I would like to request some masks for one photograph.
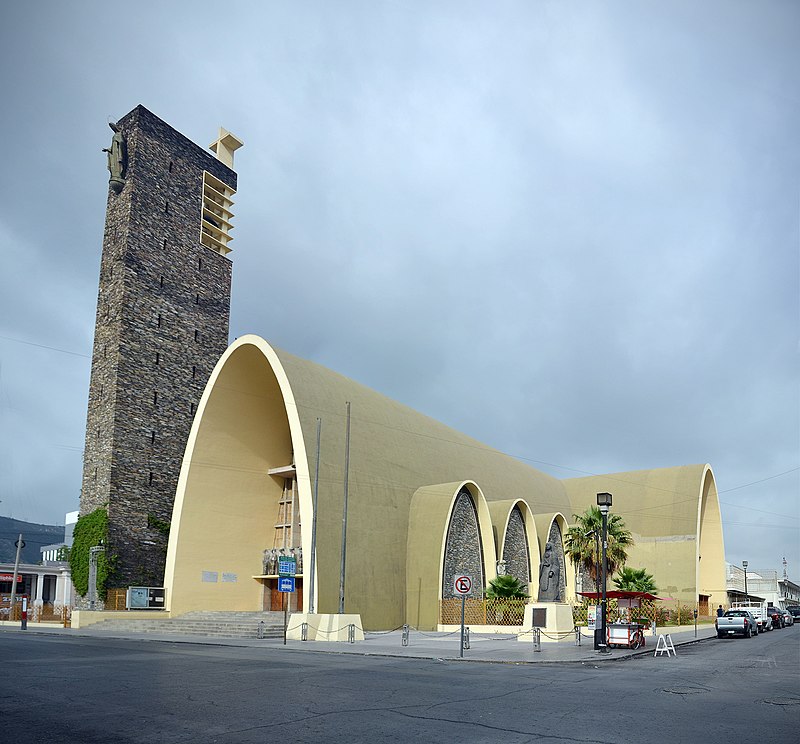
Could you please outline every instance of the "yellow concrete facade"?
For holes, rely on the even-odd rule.
[[[554,519],[565,533],[573,514],[594,503],[594,488],[614,493],[614,512],[621,514],[637,539],[630,564],[644,564],[672,594],[696,601],[697,592],[724,585],[724,555],[718,502],[711,469],[704,465],[601,477],[559,481],[328,369],[276,349],[258,336],[248,335],[234,341],[214,369],[198,407],[186,449],[175,500],[165,576],[168,608],[173,616],[192,610],[261,610],[266,604],[261,553],[271,545],[284,481],[268,471],[288,467],[295,473],[305,573],[310,567],[317,419],[321,419],[315,577],[304,576],[304,606],[314,594],[316,613],[338,613],[345,459],[345,402],[351,404],[351,421],[345,613],[361,615],[365,629],[396,628],[406,622],[418,628],[435,628],[442,594],[445,538],[457,493],[466,488],[475,507],[486,582],[495,576],[511,509],[520,506],[530,550],[532,593],[535,597],[541,552]],[[567,563],[567,601],[574,599],[575,569]]]

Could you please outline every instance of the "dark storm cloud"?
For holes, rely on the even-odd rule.
[[[0,188],[0,241],[3,263],[0,334],[86,354],[90,353],[106,187],[107,124],[141,102],[199,144],[210,142],[220,123],[245,139],[236,163],[238,175],[231,335],[257,332],[281,348],[325,364],[511,454],[526,457],[559,477],[709,461],[723,492],[798,467],[798,182],[797,9],[785,3],[503,3],[393,3],[229,4],[222,18],[210,3],[138,4],[135,11],[99,3],[51,3],[17,4],[2,31],[1,62],[15,73],[4,84],[5,179]],[[2,513],[54,523],[77,502],[82,445],[89,361],[0,339]],[[721,494],[728,559],[775,569],[784,553],[798,570],[798,476],[796,472]]]

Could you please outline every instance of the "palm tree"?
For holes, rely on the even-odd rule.
[[[524,615],[524,600],[530,596],[526,591],[527,586],[513,575],[500,575],[490,581],[485,594],[487,601],[487,612],[493,612],[497,624],[506,625],[521,625]]]
[[[568,557],[576,568],[584,568],[594,582],[598,593],[600,592],[599,579],[601,574],[600,541],[602,534],[602,514],[598,506],[591,506],[581,515],[573,514],[575,524],[567,530],[565,537],[565,550]],[[617,568],[624,565],[627,559],[627,549],[633,545],[634,541],[621,516],[617,514],[610,514],[607,519],[607,541],[606,558],[608,574],[613,574]]]
[[[515,577],[510,575],[500,575],[490,581],[486,593],[486,599],[528,598],[529,594],[525,590],[525,585]]]
[[[620,591],[629,591],[646,592],[654,594],[658,591],[653,575],[646,572],[644,568],[638,569],[623,567],[613,579],[614,584]]]

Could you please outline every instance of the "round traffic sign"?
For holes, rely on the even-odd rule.
[[[455,575],[453,585],[455,594],[460,595],[471,595],[473,582],[471,576],[462,574],[462,575]]]

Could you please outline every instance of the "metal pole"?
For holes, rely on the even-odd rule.
[[[600,557],[600,537],[599,533],[595,529],[594,534],[596,546],[596,550],[595,554],[596,558],[596,564],[599,563]],[[595,577],[596,591],[599,595],[600,591],[600,575],[596,567],[595,573]]]
[[[283,640],[283,645],[287,644],[288,615],[287,592],[282,592],[283,599],[284,617]]]
[[[22,533],[20,533],[16,545],[17,548],[16,553],[15,563],[12,581],[11,596],[11,602],[9,620],[13,620],[16,592],[16,586],[19,573],[20,555],[22,547],[24,544],[22,537]]]
[[[742,563],[744,571],[744,585],[746,598],[745,602],[749,602],[749,596],[747,588],[747,573],[748,561],[743,561]]]
[[[344,494],[341,554],[340,579],[339,604],[339,614],[344,614],[345,594],[346,541],[347,523],[348,493],[349,463],[350,435],[350,402],[346,401],[346,428],[345,451],[344,480]]]
[[[607,631],[606,627],[607,619],[607,597],[606,593],[607,571],[607,508],[602,509],[602,527],[603,531],[602,538],[602,602],[601,609],[602,651],[607,651]]]
[[[466,595],[462,594],[461,597],[461,624],[460,647],[460,657],[464,658],[463,657],[464,653],[465,619],[465,603]]]
[[[310,574],[309,586],[307,590],[310,595],[310,613],[315,614],[315,595],[314,591],[315,571],[316,535],[317,525],[318,503],[319,470],[320,462],[320,447],[321,419],[317,417],[316,444],[316,462],[314,486],[312,526],[311,541]]]

